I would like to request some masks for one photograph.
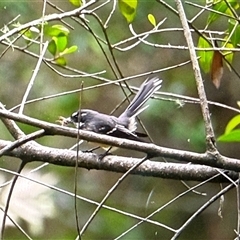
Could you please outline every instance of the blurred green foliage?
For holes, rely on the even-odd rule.
[[[64,60],[54,67],[61,75],[43,63],[27,100],[41,99],[25,106],[24,114],[54,123],[60,115],[66,117],[81,107],[109,113],[122,101],[124,95],[118,86],[112,85],[84,91],[81,96],[79,92],[47,98],[52,95],[64,93],[81,88],[82,82],[84,87],[95,86],[103,81],[93,77],[77,78],[68,75],[78,74],[61,67],[66,66],[88,73],[93,73],[104,70],[107,71],[98,76],[114,80],[116,76],[106,59],[105,54],[112,60],[110,51],[106,44],[105,33],[111,44],[116,44],[132,36],[127,23],[131,23],[137,34],[153,29],[154,22],[158,23],[167,18],[159,29],[159,32],[148,37],[149,46],[142,42],[129,50],[124,50],[135,41],[131,40],[117,46],[122,48],[112,50],[123,77],[155,71],[179,64],[190,59],[187,50],[178,49],[170,46],[186,46],[178,16],[156,1],[140,1],[134,1],[133,11],[129,13],[121,4],[131,1],[119,1],[120,5],[111,17],[104,34],[97,17],[85,15],[88,20],[84,26],[70,19],[66,20],[74,29],[69,28],[59,21],[46,24],[47,31],[54,26],[62,26],[57,29],[57,34],[51,32],[44,36],[44,41],[50,39],[49,52],[45,55],[50,59],[64,53]],[[161,99],[149,101],[149,108],[141,114],[142,121],[155,143],[165,147],[201,152],[205,152],[205,134],[201,111],[198,103],[176,98],[173,94],[198,98],[191,63],[183,66],[154,73],[163,79]],[[130,175],[119,187],[106,204],[144,217],[186,190],[182,182]],[[20,104],[38,59],[14,48],[9,48],[7,52],[0,60],[0,74],[1,78],[0,101],[9,109]],[[235,237],[236,216],[235,193],[229,192],[226,196],[226,208],[223,213],[224,219],[217,216],[218,204],[212,205],[194,221],[190,225],[179,239],[231,239]],[[33,239],[73,239],[77,236],[73,198],[52,190],[57,214],[55,218],[45,220],[44,231]],[[167,207],[153,218],[173,228],[178,228],[203,204],[221,188],[216,184],[206,184],[200,192],[207,192],[207,197],[191,193]],[[113,239],[136,223],[134,219],[102,209],[85,234],[84,239]],[[79,169],[78,176],[78,194],[100,202],[109,189],[119,178],[120,174],[102,171]],[[22,24],[42,17],[42,2],[29,0],[17,4],[10,1],[0,3],[1,29],[20,13],[16,21]],[[226,68],[220,90],[214,89],[207,71],[203,72],[205,88],[209,100],[233,106],[239,98],[239,78]],[[122,239],[169,239],[173,235],[170,231],[147,223],[143,223]],[[216,137],[223,133],[228,122],[236,113],[230,110],[211,104],[210,109]],[[60,179],[57,186],[72,192],[74,188],[74,169],[48,165],[42,169],[41,173],[53,172]],[[38,142],[44,145],[67,149],[76,143],[75,139],[55,137],[43,137]],[[196,27],[200,29],[205,27],[207,22],[211,24],[212,30],[225,31],[222,27],[222,18],[217,19],[215,15],[203,14],[196,22]],[[80,226],[84,224],[96,206],[79,200],[78,205]],[[231,157],[239,157],[239,146],[219,143],[218,147],[220,152]],[[19,161],[11,158],[1,158],[0,167],[17,170]],[[112,9],[112,5],[108,4],[96,11],[104,23]],[[6,239],[25,239],[15,228],[9,227],[6,232]],[[51,1],[65,11],[73,8],[70,2]],[[13,140],[1,123],[1,139]],[[195,46],[204,47],[205,41],[194,34]],[[132,85],[139,86],[146,77],[139,77],[128,82]],[[199,10],[190,5],[186,5],[186,12],[193,16]],[[122,154],[133,157],[138,156],[138,153],[119,150],[116,154]],[[20,124],[19,125],[27,134],[36,129]],[[39,54],[39,45],[33,44],[28,49]],[[232,63],[236,67],[240,58],[236,52]],[[25,47],[26,40],[20,39],[14,44]],[[57,11],[53,8],[47,6],[46,15]],[[114,115],[118,116],[127,105],[123,105]],[[96,34],[99,41],[87,30],[86,26]],[[1,53],[6,49],[6,45],[0,44]],[[22,221],[21,225],[28,229],[27,224]],[[192,1],[202,5],[205,1]],[[156,161],[172,160],[160,158]],[[207,61],[202,55],[200,61]],[[15,27],[11,24],[7,27],[11,29]],[[32,163],[32,168],[40,165]],[[158,48],[153,44],[164,45]],[[155,17],[149,19],[149,14]],[[89,147],[87,142],[83,147]],[[190,181],[189,185],[196,184]],[[202,46],[198,41],[203,41]],[[150,202],[147,206],[148,198]]]

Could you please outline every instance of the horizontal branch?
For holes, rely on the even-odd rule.
[[[46,22],[62,19],[67,17],[76,16],[77,16],[84,12],[85,9],[97,2],[96,0],[92,0],[90,1],[84,5],[76,9],[69,11],[61,13],[55,13],[44,16],[44,20]],[[9,31],[1,36],[0,37],[0,42],[4,40],[5,40],[13,35],[31,27],[36,26],[41,24],[43,20],[42,18],[41,18],[34,20],[21,25],[20,26]]]
[[[204,181],[216,175],[214,182],[224,182],[228,181],[226,178],[219,174],[218,170],[214,168],[206,166],[192,164],[166,163],[158,162],[147,160],[131,173],[132,174],[155,177],[182,180]],[[39,144],[29,142],[11,151],[4,152],[6,156],[17,157],[29,162],[35,161],[48,163],[61,166],[75,167],[76,161],[76,151],[46,147]],[[128,169],[141,160],[142,159],[113,156],[107,156],[103,159],[99,160],[97,155],[93,153],[85,153],[79,152],[78,166],[83,168],[90,169],[104,170],[123,173],[127,171]],[[13,143],[10,141],[0,140],[0,149],[1,149]],[[228,175],[231,179],[237,179],[239,175],[235,172],[230,172],[229,170]]]
[[[155,157],[162,157],[171,158],[180,161],[188,162],[220,168],[227,170],[240,171],[240,160],[223,156],[219,153],[198,153],[187,151],[179,150],[163,147],[161,147],[151,143],[145,143],[118,138],[112,137],[106,135],[98,134],[92,132],[80,130],[73,128],[65,127],[50,123],[26,116],[10,112],[6,110],[0,110],[0,117],[2,117],[10,119],[33,126],[37,127],[45,130],[46,135],[59,135],[77,138],[77,135],[81,139],[94,142],[107,144],[111,146],[115,146],[127,149],[143,152]]]

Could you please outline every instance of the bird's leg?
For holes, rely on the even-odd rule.
[[[106,153],[100,154],[99,155],[99,160],[101,161],[105,156],[110,155],[112,154],[110,152],[113,147],[111,146],[104,152]]]
[[[86,153],[91,153],[96,150],[102,147],[98,146],[97,146],[90,149],[82,151]]]

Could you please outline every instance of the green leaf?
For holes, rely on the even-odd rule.
[[[120,11],[122,14],[126,19],[128,23],[131,23],[134,19],[136,15],[136,11],[138,0],[119,0],[118,3]]]
[[[240,124],[240,114],[232,118],[227,125],[225,131],[225,133],[218,138],[218,141],[229,142],[240,142],[240,129],[232,130],[235,128]]]
[[[75,45],[73,46],[72,46],[69,48],[64,49],[64,50],[65,51],[61,52],[61,56],[72,53],[76,51],[77,51],[78,47]]]
[[[148,14],[148,19],[151,24],[155,27],[156,27],[156,22],[155,18],[152,14]]]
[[[54,56],[55,56],[57,52],[57,48],[56,44],[54,40],[51,40],[48,45],[48,51]]]
[[[56,63],[61,66],[65,66],[66,64],[66,59],[63,57],[57,57],[59,58],[55,59]]]
[[[217,11],[221,13],[225,13],[225,11],[226,11],[228,7],[224,1],[220,1],[219,3],[213,5],[213,10]],[[220,13],[210,12],[207,22],[207,25],[211,24],[213,22],[222,15],[218,14]]]
[[[212,62],[213,56],[213,51],[209,51],[200,50],[199,49],[197,53],[200,58],[199,61],[201,67],[205,73],[208,73],[210,70]],[[212,47],[203,37],[199,37],[198,46],[198,48],[208,48]]]
[[[230,132],[231,133],[221,135],[217,140],[223,142],[240,142],[240,130],[234,130]]]
[[[232,43],[234,47],[238,47],[237,46],[240,42],[240,26],[238,22],[239,21],[236,21],[232,19],[230,19],[229,22],[229,26],[228,31],[230,36],[231,34],[231,38],[230,38]]]
[[[80,7],[82,5],[82,1],[80,0],[69,0],[70,3],[76,7]]]
[[[216,0],[216,4],[214,4],[212,9],[220,13],[210,12],[207,22],[207,25],[211,24],[213,22],[218,19],[221,15],[221,13],[228,14],[229,16],[233,16],[233,14],[231,10],[229,8],[225,1],[223,0],[222,1]],[[230,4],[232,8],[237,9],[239,8],[239,5],[236,0],[227,0],[229,4]]]
[[[57,48],[57,52],[61,52],[64,51],[67,46],[68,40],[66,36],[62,34],[59,34],[56,38],[55,36],[51,38],[55,41]]]
[[[62,34],[66,36],[69,34],[69,31],[65,26],[61,25],[52,25],[54,26],[45,25],[44,29],[44,33],[49,36],[53,37],[54,36],[59,36],[57,35]]]
[[[27,29],[22,30],[21,32],[23,35],[24,39],[28,42],[32,39],[33,39],[37,36],[38,36],[40,32],[38,28],[34,27],[30,27],[30,28],[26,30]]]
[[[240,1],[232,0],[227,0],[227,1],[231,6],[233,9],[237,10],[239,7],[239,3],[238,2]],[[225,14],[229,15],[230,16],[235,17],[232,10],[228,7],[226,11],[225,10]]]
[[[238,115],[237,115],[231,119],[227,125],[225,130],[225,134],[228,134],[229,133],[236,127],[240,124],[240,114]]]
[[[22,31],[23,34],[24,32],[24,36],[29,39],[32,39],[32,34],[31,30],[28,29],[27,31]]]

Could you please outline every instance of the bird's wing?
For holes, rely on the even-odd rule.
[[[131,140],[143,142],[143,140],[139,138],[136,134],[132,132],[122,125],[115,124],[115,128],[111,129],[110,131],[106,133],[107,135],[116,137],[121,138],[123,138]]]

